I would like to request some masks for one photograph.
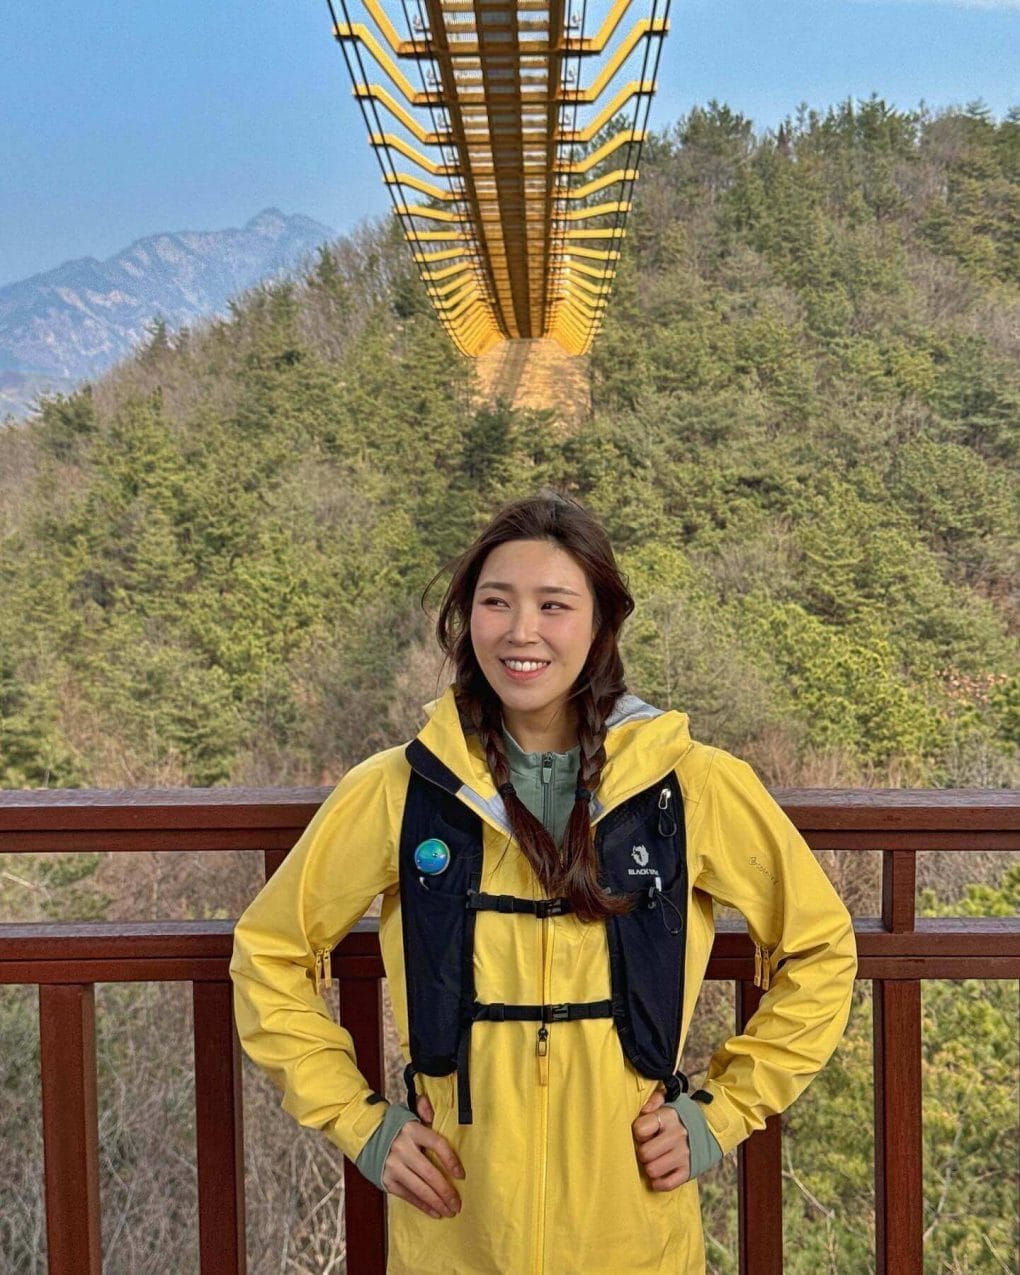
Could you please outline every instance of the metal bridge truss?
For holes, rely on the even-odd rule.
[[[572,11],[563,0],[388,0],[340,0],[340,12],[326,1],[382,172],[432,304],[459,350],[476,357],[501,340],[553,337],[570,355],[585,354],[602,321],[619,257],[664,34],[669,0],[576,0]]]

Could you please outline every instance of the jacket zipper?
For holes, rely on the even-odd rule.
[[[332,984],[331,963],[331,947],[313,949],[313,987],[316,994],[325,989],[331,988]]]
[[[538,1143],[538,1172],[536,1176],[540,1192],[537,1204],[537,1231],[534,1259],[534,1275],[542,1275],[545,1265],[544,1257],[546,1224],[545,1212],[547,1193],[549,1108],[549,1052],[551,1033],[548,1024],[542,1023],[538,1028],[536,1049],[540,1094],[538,1103],[540,1124]],[[546,917],[539,922],[541,929],[542,977],[542,1003],[548,1003],[551,996],[550,976],[551,946],[550,918]],[[543,785],[543,825],[548,828],[551,816],[554,758],[551,753],[543,753],[541,768],[541,781]]]
[[[771,982],[770,951],[767,946],[755,942],[755,960],[754,985],[765,991],[769,989]]]

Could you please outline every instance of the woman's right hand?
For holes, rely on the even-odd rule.
[[[463,1168],[450,1143],[429,1127],[434,1115],[427,1097],[421,1095],[417,1102],[417,1112],[422,1123],[408,1121],[393,1140],[382,1173],[382,1185],[386,1191],[406,1201],[433,1218],[456,1216],[461,1206],[459,1195],[444,1173],[428,1158],[428,1151],[433,1154],[451,1177],[465,1177]]]

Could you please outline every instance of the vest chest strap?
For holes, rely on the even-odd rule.
[[[562,1021],[575,1021],[588,1018],[612,1018],[613,1010],[611,999],[601,1001],[582,1003],[537,1004],[474,1003],[469,1009],[470,1021],[536,1021],[546,1023]]]
[[[477,891],[468,891],[466,906],[469,911],[497,911],[501,913],[521,913],[535,915],[538,919],[565,914],[573,910],[569,900],[563,897],[532,899],[509,895],[498,895],[488,894]]]

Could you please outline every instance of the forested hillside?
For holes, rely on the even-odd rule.
[[[771,778],[998,785],[1014,773],[1020,706],[1010,629],[1015,622],[1016,458],[1020,404],[1018,313],[1020,119],[997,124],[977,112],[920,118],[873,103],[801,118],[778,136],[756,138],[749,123],[720,106],[698,112],[648,148],[620,285],[593,357],[594,418],[568,435],[542,416],[471,407],[471,367],[456,356],[432,318],[397,235],[383,228],[337,246],[307,279],[241,297],[229,320],[171,338],[158,328],[145,352],[89,389],[48,403],[35,423],[0,437],[2,543],[3,781],[7,786],[319,780],[406,729],[406,704],[389,720],[396,678],[413,704],[435,689],[429,641],[416,601],[426,581],[500,499],[549,483],[575,491],[606,518],[641,604],[626,649],[635,688],[659,703],[687,707],[699,735],[752,754]]]
[[[1017,462],[1020,426],[1020,112],[998,122],[982,110],[901,113],[876,100],[798,116],[773,135],[714,103],[647,144],[617,290],[591,358],[593,414],[581,424],[477,401],[471,374],[433,318],[396,228],[380,225],[323,253],[309,276],[238,297],[227,320],[173,335],[157,324],[145,349],[86,390],[47,402],[33,422],[0,434],[0,787],[329,783],[367,752],[408,738],[443,679],[420,596],[427,582],[502,500],[551,484],[579,495],[606,521],[638,602],[623,649],[633,690],[658,704],[688,710],[696,736],[746,756],[773,785],[1005,786],[1020,775],[1020,682],[1016,662]],[[987,984],[926,986],[926,1249],[934,1272],[1010,1270],[1016,1186],[992,1168],[1009,1163],[1010,1093],[1016,1082],[1015,987]],[[870,1270],[870,1000],[864,987],[838,1062],[793,1111],[785,1198],[791,1275]],[[0,878],[2,916],[123,916],[156,897],[182,915],[234,914],[255,878],[219,865],[214,883],[151,865],[125,882],[104,862],[55,864],[37,859]],[[335,1173],[335,1159],[307,1141],[293,1192],[272,1175],[297,1163],[291,1131],[265,1093],[259,1099],[252,1269],[322,1269],[315,1175]],[[123,1205],[124,1271],[182,1270],[130,1215],[127,1182],[158,1170],[152,1120],[119,1097],[109,1197]],[[1020,877],[977,855],[960,868],[922,866],[927,909],[1015,911]],[[187,1058],[161,1067],[110,1038],[177,1114],[159,1129],[187,1159]],[[711,1270],[735,1271],[731,1166],[703,1184]],[[39,1214],[17,1159],[18,1207],[0,1225],[16,1271],[33,1271],[30,1236]],[[688,1055],[695,1074],[731,1021],[728,989],[708,987]],[[19,1137],[34,1102],[25,1073],[2,1075],[19,1100],[0,1121],[0,1140]],[[34,1047],[28,1002],[0,1000],[0,1035]],[[186,1032],[185,1005],[158,1010],[132,988],[135,1019]],[[854,910],[874,906],[874,880],[855,880],[827,861]],[[286,1211],[294,1264],[281,1266],[276,1247]],[[192,1180],[178,1167],[174,1200],[187,1213]]]

